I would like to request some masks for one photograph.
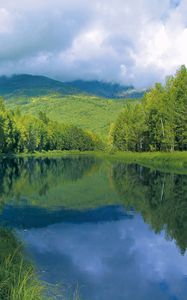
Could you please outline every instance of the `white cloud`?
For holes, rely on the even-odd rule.
[[[7,33],[9,33],[12,29],[12,22],[10,13],[4,8],[0,8],[0,34]]]
[[[34,0],[30,1],[16,0],[0,0],[0,74],[24,73],[43,74],[64,80],[79,79],[96,79],[120,82],[126,84],[133,84],[137,87],[143,87],[151,85],[155,81],[164,80],[165,76],[175,72],[176,68],[182,64],[187,64],[187,0],[125,0],[97,0],[93,1],[83,0]]]

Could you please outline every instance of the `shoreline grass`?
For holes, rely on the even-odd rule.
[[[23,153],[17,154],[1,155],[2,158],[13,157],[33,157],[44,158],[46,157],[53,158],[69,156],[84,155],[94,156],[100,158],[104,158],[111,161],[114,160],[123,162],[129,164],[138,164],[147,167],[162,171],[169,172],[173,172],[181,174],[187,174],[187,151],[183,152],[177,152],[179,151],[173,152],[127,152],[93,151],[85,151],[74,150],[70,151],[46,151],[31,153]]]
[[[170,153],[166,152],[140,152],[142,153],[136,152],[115,152],[117,153],[109,154],[105,154],[105,157],[109,159],[110,160],[115,160],[123,162],[129,164],[138,164],[142,166],[154,169],[165,172],[172,172],[182,174],[187,174],[187,152],[174,152]]]
[[[32,264],[24,257],[23,248],[22,244],[17,240],[13,233],[10,229],[0,228],[0,299],[7,300],[44,300],[43,294],[44,290],[44,286],[40,280],[38,279],[34,268]]]
[[[25,256],[23,244],[19,241],[14,233],[11,229],[0,227],[0,300],[49,300],[56,299],[57,292],[59,293],[57,285],[50,285],[44,281],[40,280],[37,275],[37,273],[33,264],[32,261],[28,260]],[[81,299],[78,292],[78,288],[68,300],[79,300]],[[64,300],[66,299],[62,292],[62,296]]]

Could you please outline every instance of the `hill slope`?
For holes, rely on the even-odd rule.
[[[42,76],[20,75],[15,75],[11,77],[0,77],[0,94],[5,97],[7,106],[12,109],[19,107],[20,111],[26,114],[38,115],[40,111],[45,112],[50,119],[67,124],[72,124],[87,130],[93,131],[103,137],[107,137],[111,125],[116,119],[119,114],[128,101],[127,99],[118,99],[124,94],[130,98],[129,102],[134,102],[135,91],[130,87],[123,87],[119,85],[94,81],[87,81],[61,82]]]
[[[42,76],[22,75],[13,75],[12,77],[8,77],[4,76],[0,77],[0,95],[6,97],[4,98],[17,97],[29,97],[47,95],[51,93],[57,93],[65,95],[79,93],[81,92],[79,91],[70,86],[67,86],[66,84],[59,81],[54,80],[47,77]]]
[[[138,98],[143,97],[144,91],[137,91],[131,86],[123,86],[116,84],[97,81],[85,81],[79,80],[71,82],[63,82],[52,79],[44,76],[38,76],[28,75],[22,74],[24,75],[13,75],[12,77],[8,77],[4,76],[0,77],[0,95],[6,98],[15,97],[25,97],[44,96],[56,93],[62,96],[77,94],[81,94],[81,93],[100,97],[109,98]]]
[[[6,102],[8,107],[12,109],[19,107],[21,112],[25,114],[29,114],[38,115],[40,111],[45,112],[50,119],[55,120],[62,123],[69,124],[73,124],[85,129],[92,131],[104,137],[108,134],[110,127],[111,123],[113,123],[123,108],[128,102],[128,100],[115,100],[104,99],[92,96],[82,95],[73,95],[64,97],[60,97],[56,95],[50,95],[52,96],[35,97],[27,99],[11,99]],[[135,102],[131,98],[130,102]]]

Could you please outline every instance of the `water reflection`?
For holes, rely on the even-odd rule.
[[[79,211],[60,208],[52,210],[42,208],[27,206],[22,207],[18,206],[7,205],[4,209],[0,216],[0,225],[5,225],[9,227],[28,229],[33,228],[40,228],[48,226],[52,224],[64,222],[65,223],[72,223],[79,224],[83,222],[94,223],[109,221],[119,220],[125,218],[133,219],[133,215],[130,211],[124,212],[123,208],[119,206],[110,206],[98,208],[97,209],[81,210]]]
[[[127,207],[132,207],[143,216],[145,222],[149,223],[156,233],[159,233],[164,228],[167,239],[175,239],[182,253],[184,253],[187,248],[187,176],[159,172],[137,166],[133,166],[121,164],[115,164],[113,167],[113,178],[116,188],[121,199],[126,206]]]
[[[92,224],[84,223],[78,225],[72,224],[55,224],[42,229],[32,229],[28,231],[20,231],[19,233],[23,240],[25,240],[38,266],[39,266],[45,280],[52,283],[63,282],[63,286],[75,288],[78,281],[80,291],[83,299],[96,300],[96,299],[105,300],[111,299],[126,300],[132,299],[157,300],[176,299],[185,300],[187,292],[187,255],[181,256],[175,246],[174,242],[165,240],[163,232],[159,235],[155,235],[143,221],[141,217],[136,215],[133,219],[126,218],[122,220],[118,221],[105,222]]]
[[[52,189],[67,184],[67,182],[75,182],[80,179],[92,169],[99,165],[100,161],[90,157],[69,157],[53,159],[45,158],[44,159],[31,157],[26,159],[21,158],[11,159],[4,159],[0,161],[0,202],[1,206],[13,199],[14,200],[18,201],[18,203],[27,201],[31,201],[35,198],[38,200],[42,198],[45,199]]]
[[[68,287],[75,287],[78,283],[84,300],[122,300],[130,299],[147,300],[182,300],[186,299],[187,289],[187,256],[185,252],[187,248],[187,176],[160,172],[134,165],[104,161],[85,156],[87,157],[69,157],[54,159],[36,159],[32,158],[1,160],[0,165],[0,197],[1,205],[0,224],[16,228],[19,235],[26,243],[27,250],[35,260],[43,278],[51,283],[61,282]]]

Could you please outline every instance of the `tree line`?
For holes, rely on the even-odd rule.
[[[117,119],[110,132],[110,141],[114,150],[127,151],[135,151],[139,152],[146,151],[175,151],[173,150],[183,151],[187,150],[187,68],[182,66],[177,72],[175,76],[167,77],[165,85],[156,82],[154,87],[148,91],[140,102],[136,103],[127,104]],[[0,100],[0,153],[15,153],[56,150],[78,150],[82,151],[91,150],[98,150],[109,149],[97,135],[72,125],[65,125],[49,119],[44,112],[39,112],[38,117],[31,115],[22,115],[18,109],[13,111],[6,108],[2,97]]]
[[[114,149],[125,151],[172,151],[176,150],[181,151],[187,150],[187,67],[183,66],[177,71],[176,76],[168,77],[164,86],[162,84],[158,83],[146,93],[140,103],[133,105],[127,105],[119,116],[111,131],[112,142]]]
[[[17,153],[41,151],[58,150],[79,150],[81,151],[102,149],[103,144],[97,135],[86,131],[73,125],[66,125],[50,120],[43,112],[39,112],[38,117],[30,115],[22,115],[18,109],[14,111],[8,110],[5,106],[3,99],[1,97],[0,102],[0,153]]]

